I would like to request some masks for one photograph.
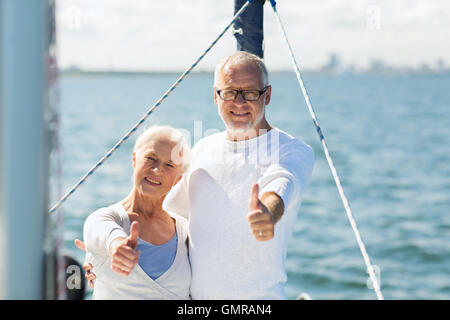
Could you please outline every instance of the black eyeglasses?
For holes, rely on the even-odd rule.
[[[267,91],[268,87],[268,85],[261,90],[241,90],[229,89],[217,90],[217,93],[223,101],[232,101],[236,99],[238,94],[240,93],[243,99],[247,101],[255,101],[259,99],[261,95],[265,93]]]

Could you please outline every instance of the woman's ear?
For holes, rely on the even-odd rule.
[[[134,169],[136,165],[136,154],[134,151],[132,154],[132,165]]]
[[[183,175],[182,173],[176,180],[174,184],[172,185],[175,185],[182,179]]]

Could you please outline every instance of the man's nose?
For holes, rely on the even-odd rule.
[[[242,91],[238,91],[236,97],[234,101],[238,103],[241,103],[242,104],[246,102],[246,101],[243,96],[243,92]]]

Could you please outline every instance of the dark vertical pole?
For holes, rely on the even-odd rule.
[[[263,6],[266,0],[254,0],[237,20],[234,24],[234,33],[237,43],[237,51],[244,51],[252,53],[262,58],[264,57],[263,40],[264,40],[263,27]],[[235,0],[235,14],[248,0]]]

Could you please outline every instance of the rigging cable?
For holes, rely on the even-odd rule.
[[[56,34],[57,30],[55,17],[56,7],[55,0],[48,0],[48,6],[49,24],[47,29],[48,35],[48,39],[46,51],[46,74],[47,80],[46,95],[49,117],[48,121],[50,140],[50,163],[49,167],[54,177],[50,184],[51,194],[57,199],[63,195],[62,180],[63,180],[62,163],[63,159],[61,137],[61,116],[60,103],[59,80],[59,74],[57,59]],[[51,234],[47,240],[49,260],[47,266],[47,286],[52,287],[47,289],[47,299],[67,300],[66,279],[66,268],[64,250],[64,216],[63,209],[60,208],[53,216],[48,216],[48,232]]]
[[[292,48],[290,44],[284,27],[277,10],[275,0],[270,0],[274,12],[281,29],[285,42],[287,46],[296,75],[304,97],[318,134],[327,160],[337,187],[346,212],[364,260],[378,300],[382,300],[384,299],[380,289],[379,283],[377,279],[372,264],[371,266],[370,258],[367,252],[354,218],[347,197],[346,197],[338,175],[324,138],[323,134],[319,125],[316,114],[313,108],[301,76],[299,67],[295,58]]]
[[[86,181],[108,158],[131,136],[159,106],[197,65],[211,49],[222,37],[230,27],[244,11],[254,0],[248,0],[234,16],[231,21],[219,35],[202,54],[178,79],[166,92],[147,112],[126,135],[118,141],[114,147],[109,150],[106,155],[101,158],[68,192],[49,210],[50,214],[54,212],[76,191],[78,187]]]

